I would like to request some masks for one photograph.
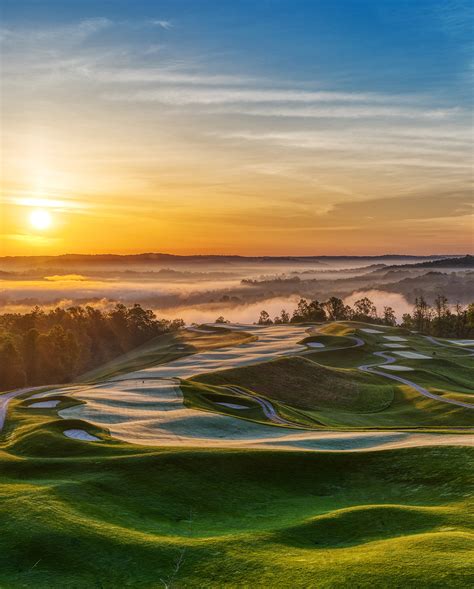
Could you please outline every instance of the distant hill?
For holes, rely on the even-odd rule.
[[[431,261],[427,261],[419,263],[413,265],[414,267],[429,268],[461,267],[464,268],[474,268],[474,256],[470,255],[467,255],[462,257],[437,260]]]
[[[365,261],[369,263],[382,260],[386,262],[420,260],[424,263],[431,261],[442,261],[453,256],[445,255],[420,256],[389,254],[377,256],[256,256],[222,255],[189,255],[185,256],[152,252],[148,253],[122,255],[118,254],[67,254],[55,256],[12,256],[0,257],[0,269],[11,268],[44,267],[67,267],[86,266],[135,265],[140,266],[166,263],[169,266],[184,264],[235,264],[239,263],[292,264],[313,264],[322,266],[332,263],[340,263],[355,261]]]
[[[432,260],[428,260],[413,264],[395,265],[386,267],[384,270],[392,270],[424,268],[432,269],[453,268],[474,268],[474,255],[466,255],[459,257],[450,257],[442,259]]]

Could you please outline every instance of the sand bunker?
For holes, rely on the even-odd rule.
[[[464,340],[450,340],[450,343],[461,346],[474,346],[474,340],[470,340],[466,339]]]
[[[176,379],[188,378],[200,373],[257,363],[296,351],[308,350],[306,345],[297,344],[308,334],[304,326],[287,325],[274,327],[251,326],[258,340],[230,348],[224,348],[196,354],[161,365],[118,376],[113,380],[95,385],[63,388],[62,392],[85,403],[59,411],[60,416],[67,419],[80,419],[108,430],[112,436],[125,442],[155,446],[268,448],[294,450],[354,450],[375,449],[411,445],[424,445],[457,443],[474,444],[473,440],[461,435],[449,436],[396,432],[334,432],[294,429],[252,422],[227,415],[191,409],[184,406],[182,393]],[[75,438],[90,441],[100,441],[82,430],[72,430]],[[237,403],[220,403],[230,409],[246,409]],[[48,393],[59,395],[62,389]]]
[[[384,339],[395,342],[406,342],[407,340],[407,339],[402,337],[396,336],[383,336]]]
[[[97,437],[88,433],[87,431],[79,429],[70,429],[63,432],[66,437],[77,440],[93,442],[98,441],[102,441]]]
[[[407,345],[406,344],[388,343],[387,343],[383,345],[387,348],[396,349],[396,348],[398,349],[407,347]]]
[[[28,408],[53,408],[57,406],[60,402],[59,400],[51,400],[49,401],[38,402],[30,405],[29,404]]]
[[[375,329],[365,328],[363,328],[359,330],[365,333],[372,334],[379,334],[383,333],[382,331]]]
[[[413,371],[414,369],[410,367],[401,365],[383,365],[382,368],[393,371]]]
[[[212,447],[265,448],[317,451],[347,451],[390,448],[400,446],[411,446],[460,443],[468,445],[474,444],[472,437],[458,435],[450,436],[396,432],[326,432],[294,429],[261,424],[228,416],[186,408],[183,404],[182,394],[177,384],[170,380],[148,381],[145,386],[139,381],[111,382],[84,388],[73,395],[88,402],[59,412],[61,417],[86,420],[98,426],[107,428],[113,437],[131,443],[158,446]],[[81,430],[71,430],[82,436],[88,433]]]
[[[324,348],[325,346],[325,345],[319,342],[307,342],[305,345],[312,348]]]
[[[221,323],[209,323],[205,325],[210,328],[218,328],[235,330],[246,331],[257,329],[262,329],[262,327],[258,325],[252,324],[243,324]]]
[[[255,341],[236,346],[226,347],[195,354],[164,364],[155,366],[124,375],[119,375],[112,379],[119,381],[124,379],[175,378],[189,378],[201,373],[254,364],[288,354],[306,351],[307,347],[298,343],[307,336],[306,326],[289,325],[268,327],[254,326],[238,326],[230,325],[233,329],[251,328],[258,337]],[[221,327],[230,327],[227,324]]]
[[[393,353],[401,357],[402,357],[410,359],[431,359],[430,357],[416,352],[406,351],[397,351],[393,352]]]

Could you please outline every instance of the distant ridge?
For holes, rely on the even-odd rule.
[[[466,255],[460,257],[437,259],[439,260],[425,261],[418,263],[401,265],[390,267],[386,267],[385,270],[392,268],[400,269],[403,268],[431,268],[429,269],[438,268],[474,268],[474,255]]]
[[[148,252],[137,254],[65,254],[54,256],[8,256],[0,257],[0,264],[31,263],[40,264],[52,262],[79,263],[119,263],[152,262],[215,262],[236,261],[277,263],[290,262],[294,263],[305,262],[319,263],[349,260],[367,261],[378,260],[424,260],[420,263],[411,265],[436,264],[440,262],[447,262],[453,258],[465,260],[473,256],[456,254],[440,254],[424,256],[400,254],[391,254],[364,256],[321,256],[317,255],[311,256],[261,256],[219,255],[214,254],[208,255],[180,255]]]

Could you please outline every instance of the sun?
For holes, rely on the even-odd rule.
[[[30,224],[34,229],[39,230],[46,230],[51,226],[52,222],[52,216],[48,211],[39,209],[31,212],[29,216],[29,220]]]

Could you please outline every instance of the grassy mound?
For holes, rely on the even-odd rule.
[[[318,516],[298,526],[284,530],[279,536],[279,540],[283,543],[298,546],[305,546],[313,547],[318,545],[335,546],[349,546],[365,543],[379,539],[382,534],[387,539],[429,531],[433,531],[450,522],[449,509],[406,506],[400,505],[363,505],[337,510]]]
[[[114,443],[89,444],[68,440],[52,427],[43,438],[40,455],[27,444],[3,444],[0,450],[0,586],[9,588],[100,587],[107,589],[123,586],[142,588],[162,586],[189,588],[218,587],[389,587],[466,587],[472,584],[470,565],[473,547],[472,521],[466,515],[466,498],[473,457],[472,449],[457,447],[412,449],[346,454],[222,451],[166,451]]]
[[[288,357],[269,362],[201,375],[192,379],[195,381],[210,384],[215,386],[232,385],[248,389],[274,400],[302,409],[332,408],[360,412],[380,411],[392,402],[395,387],[380,377],[355,371],[325,367],[303,357]]]

